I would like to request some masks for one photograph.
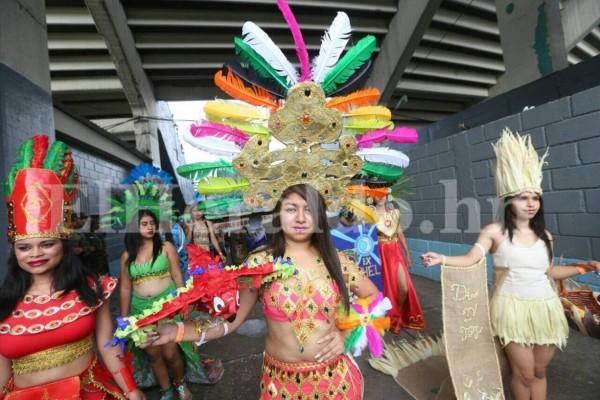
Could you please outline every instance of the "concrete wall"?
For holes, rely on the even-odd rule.
[[[448,254],[464,254],[474,243],[480,228],[494,220],[497,204],[491,166],[494,154],[491,144],[497,140],[503,128],[507,127],[522,134],[531,134],[534,145],[540,153],[549,148],[548,165],[544,169],[543,194],[547,228],[554,235],[556,256],[571,259],[600,259],[600,85],[593,88],[460,132],[412,148],[409,152],[411,164],[407,172],[414,178],[415,198],[410,203],[413,209],[412,221],[404,221],[413,259],[416,263],[413,273],[439,280],[439,269],[425,269],[418,262],[418,255],[424,251],[431,250]],[[583,280],[591,280],[596,276],[589,274]]]

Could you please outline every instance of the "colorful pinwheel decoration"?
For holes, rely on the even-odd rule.
[[[390,318],[385,316],[386,311],[392,308],[390,300],[380,292],[377,296],[357,299],[350,305],[350,311],[347,315],[344,308],[338,310],[336,317],[336,326],[341,330],[352,330],[346,341],[346,352],[352,351],[354,356],[360,356],[363,350],[368,346],[371,354],[375,357],[381,357],[384,347],[383,336],[386,330],[390,327]]]

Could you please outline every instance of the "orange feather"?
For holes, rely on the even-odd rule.
[[[277,102],[267,91],[260,87],[254,86],[251,88],[246,87],[241,79],[229,69],[226,78],[221,71],[217,72],[214,77],[215,84],[225,92],[231,96],[237,99],[253,105],[266,107],[273,111],[279,108],[279,104]]]
[[[377,88],[370,88],[354,92],[346,96],[332,98],[326,105],[326,107],[336,109],[343,112],[352,110],[353,108],[374,105],[379,101],[380,94]]]
[[[350,195],[357,196],[364,198],[368,197],[375,198],[381,198],[387,195],[389,191],[388,187],[376,188],[370,188],[364,185],[348,185],[347,188]]]

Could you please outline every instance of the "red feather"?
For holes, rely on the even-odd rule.
[[[32,158],[30,164],[30,168],[44,168],[44,162],[47,152],[49,145],[49,140],[48,136],[44,135],[37,135],[32,138],[33,142],[34,141],[32,154]]]

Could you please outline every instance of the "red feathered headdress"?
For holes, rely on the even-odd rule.
[[[36,237],[49,237],[67,239],[72,235],[71,218],[71,206],[77,191],[78,181],[78,175],[70,150],[64,143],[57,141],[50,146],[48,135],[37,135],[24,143],[19,150],[16,162],[9,173],[4,185],[4,192],[8,214],[8,238],[11,243],[22,239]]]

